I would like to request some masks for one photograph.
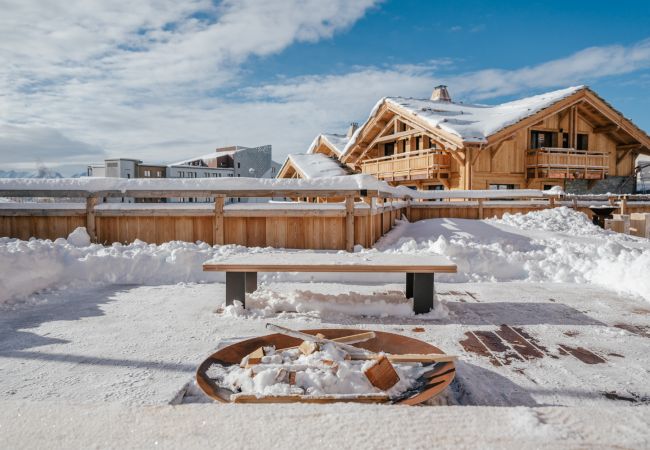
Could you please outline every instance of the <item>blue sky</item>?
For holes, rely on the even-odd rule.
[[[86,1],[4,0],[0,28],[0,112],[0,168],[33,169],[40,163],[68,173],[79,172],[86,164],[117,156],[168,162],[211,151],[215,146],[273,144],[275,159],[282,162],[287,153],[305,151],[317,133],[343,131],[349,121],[363,121],[376,101],[387,95],[427,97],[435,84],[447,83],[454,99],[469,102],[494,103],[577,84],[588,84],[643,129],[650,131],[650,1],[492,2],[383,1],[371,0],[227,0],[220,2],[197,0]]]

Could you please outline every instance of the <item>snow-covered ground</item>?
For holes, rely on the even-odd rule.
[[[650,241],[601,231],[571,210],[559,209],[483,221],[444,219],[401,224],[370,251],[445,254],[459,265],[459,274],[436,276],[437,311],[415,317],[402,293],[403,277],[381,274],[353,275],[262,274],[260,290],[247,299],[248,309],[223,306],[224,286],[219,275],[202,273],[200,263],[226,253],[273,250],[185,243],[88,246],[82,230],[67,240],[49,241],[0,240],[0,448],[32,447],[46,442],[50,448],[147,446],[284,447],[288,444],[316,447],[377,447],[429,448],[433,445],[467,447],[647,447],[650,443],[650,355],[647,350],[650,337]],[[196,366],[218,347],[242,338],[265,333],[267,321],[297,329],[348,327],[396,332],[422,339],[459,356],[456,381],[436,406],[412,407],[357,405],[206,405],[191,384]]]

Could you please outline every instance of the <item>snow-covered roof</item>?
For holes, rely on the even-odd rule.
[[[352,137],[345,146],[342,153],[347,154],[354,146],[361,132],[365,126],[376,114],[383,103],[391,104],[421,118],[430,124],[432,128],[438,127],[446,132],[456,135],[464,142],[487,142],[487,137],[536,113],[571,95],[586,87],[581,85],[554,91],[497,105],[468,104],[401,97],[385,97],[379,100],[372,110],[367,121],[357,129]]]
[[[307,152],[308,154],[312,154],[316,149],[318,143],[321,138],[327,141],[334,152],[339,156],[342,154],[348,143],[350,139],[347,135],[343,134],[329,133],[322,133],[316,137],[310,146]]]
[[[575,93],[584,88],[584,86],[575,86],[497,105],[477,105],[416,99],[399,97],[386,97],[386,101],[404,109],[413,114],[419,116],[434,127],[438,127],[459,137],[465,142],[483,142],[491,135],[534,114]]]
[[[348,175],[344,168],[336,161],[326,155],[319,153],[312,153],[310,154],[292,154],[288,155],[288,158],[297,170],[307,179]]]

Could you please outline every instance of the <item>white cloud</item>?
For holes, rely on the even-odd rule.
[[[587,49],[565,58],[515,70],[486,70],[446,75],[452,67],[449,59],[386,67],[358,67],[339,75],[320,75],[292,78],[253,87],[240,85],[240,67],[249,57],[275,54],[297,42],[310,42],[326,39],[356,23],[377,0],[349,1],[345,0],[227,1],[215,5],[209,0],[94,1],[72,2],[53,5],[49,1],[25,0],[11,4],[0,0],[0,57],[6,64],[0,65],[0,166],[11,167],[37,160],[50,164],[80,164],[98,161],[106,155],[142,158],[151,161],[173,161],[223,145],[248,145],[273,144],[276,159],[281,161],[288,152],[304,151],[316,133],[323,131],[343,131],[350,120],[363,120],[374,103],[385,95],[428,96],[433,85],[446,82],[455,98],[480,99],[594,80],[600,77],[636,71],[650,66],[650,40],[627,47],[616,46]],[[214,90],[228,88],[238,96],[213,96]]]

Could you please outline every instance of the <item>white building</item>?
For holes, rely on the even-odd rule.
[[[266,145],[253,148],[238,146],[219,148],[208,154],[188,159],[171,164],[145,164],[141,160],[126,158],[117,158],[105,160],[104,164],[92,164],[88,166],[87,175],[93,177],[148,178],[210,178],[233,177],[274,178],[280,165],[272,160],[272,145]],[[213,198],[177,198],[165,200],[169,202],[213,202]],[[113,202],[135,202],[133,198],[125,197],[105,200]],[[243,202],[252,201],[252,199],[236,198],[228,201]]]

